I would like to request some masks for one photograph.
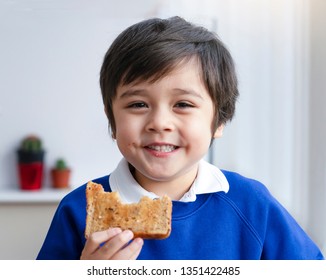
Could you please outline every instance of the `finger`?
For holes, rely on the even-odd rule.
[[[116,235],[108,241],[99,249],[97,253],[103,255],[105,255],[107,259],[111,259],[114,255],[129,243],[133,238],[133,232],[129,230],[124,230],[124,231]]]
[[[137,258],[141,251],[142,247],[144,243],[143,239],[139,238],[136,238],[128,245],[115,254],[112,258],[113,259],[121,259],[134,260]]]
[[[102,243],[106,242],[111,239],[118,234],[122,232],[123,231],[119,228],[111,228],[109,229],[104,231],[96,232],[90,235],[86,242],[85,246],[82,253],[82,257],[84,255],[90,255],[94,253],[99,247]]]
[[[137,258],[139,255],[142,249],[142,247],[144,243],[143,239],[139,239],[141,238],[135,240],[137,240],[136,242],[138,243],[136,243],[138,247],[138,250],[136,247],[133,254],[130,254],[132,255],[128,258],[131,260],[133,260],[137,259]]]

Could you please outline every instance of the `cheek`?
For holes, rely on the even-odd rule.
[[[211,120],[209,120],[205,118],[198,118],[186,123],[182,126],[181,130],[184,138],[188,139],[187,142],[189,143],[193,143],[194,146],[199,149],[207,149],[210,145],[213,135],[212,136]]]
[[[188,121],[187,125],[184,126],[188,127],[194,134],[196,131],[196,136],[205,138],[209,138],[209,142],[213,136],[213,114],[210,109],[211,108],[207,108],[206,112],[203,112],[203,111],[196,115],[192,117],[192,119]]]
[[[212,135],[212,131],[210,123],[205,124],[203,123],[202,122],[200,126],[199,124],[197,130],[196,128],[197,133],[195,133],[193,137],[195,137],[195,138],[197,142],[201,142],[202,144],[206,144],[205,143],[209,145],[210,141],[211,143]]]
[[[135,129],[129,124],[131,123],[127,123],[124,125],[117,125],[116,128],[116,141],[119,142],[127,142],[132,140]]]
[[[139,134],[139,130],[136,123],[131,120],[132,121],[125,119],[119,119],[119,120],[116,124],[116,130],[115,139],[120,150],[123,151],[127,151],[132,149],[135,145],[137,141],[137,139],[140,139]]]
[[[121,153],[126,157],[133,149],[134,146],[135,148],[135,140],[134,142],[135,137],[134,133],[134,129],[133,129],[126,124],[125,126],[117,127],[116,134],[116,143]]]
[[[132,121],[133,120],[129,118],[124,114],[120,111],[116,109],[116,110],[113,111],[115,120],[116,134],[116,138],[121,138],[125,135],[133,131],[130,129]]]

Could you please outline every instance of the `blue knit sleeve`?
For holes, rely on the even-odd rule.
[[[242,218],[256,235],[262,245],[261,259],[276,260],[297,260],[304,259],[309,260],[322,259],[324,258],[321,252],[314,242],[291,215],[269,191],[264,185],[259,182],[242,176],[234,172],[223,171],[230,185],[230,190],[225,196],[230,202],[235,209],[239,212]]]
[[[80,256],[86,241],[84,234],[86,225],[86,183],[80,187],[74,190],[64,197],[60,203],[55,213],[46,236],[43,244],[37,257],[37,259],[58,260],[71,260],[80,259]],[[108,176],[107,176],[92,180],[102,185],[106,191],[110,191]]]

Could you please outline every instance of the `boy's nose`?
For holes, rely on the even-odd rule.
[[[171,113],[166,110],[160,109],[156,109],[158,110],[153,110],[151,114],[148,117],[148,121],[146,126],[146,130],[148,131],[155,132],[171,131],[174,129],[173,118],[171,115]]]

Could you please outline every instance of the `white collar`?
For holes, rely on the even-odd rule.
[[[190,189],[179,201],[186,202],[196,201],[196,194],[202,194],[222,191],[227,193],[229,189],[229,184],[226,178],[219,168],[203,160],[201,160],[199,164],[198,174]],[[139,201],[142,196],[147,196],[153,199],[159,197],[155,194],[147,191],[139,185],[132,175],[129,169],[128,162],[123,158],[119,163],[115,170],[111,174],[109,178],[110,187],[112,191],[116,191],[120,194],[121,200],[125,203],[134,203]]]

